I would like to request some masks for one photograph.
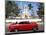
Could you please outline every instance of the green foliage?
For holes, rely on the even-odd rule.
[[[9,15],[13,15],[14,17],[14,15],[17,16],[18,16],[19,12],[20,9],[19,9],[17,4],[13,1],[7,1],[5,5],[6,5],[6,9],[5,7],[6,11],[6,17],[11,16]],[[12,11],[13,14],[11,14]]]
[[[28,4],[29,8],[29,11],[32,7],[31,4]]]
[[[38,7],[39,11],[37,12],[40,18],[42,17],[43,14],[44,16],[44,3],[39,3],[39,9]]]

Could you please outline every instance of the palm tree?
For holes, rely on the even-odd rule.
[[[32,5],[30,4],[28,4],[29,10],[32,8]]]

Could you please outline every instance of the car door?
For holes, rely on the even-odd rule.
[[[31,30],[32,28],[32,27],[31,23],[27,22],[20,22],[19,25],[19,30]]]
[[[32,30],[32,24],[29,22],[25,22],[25,26],[24,24],[25,30]]]

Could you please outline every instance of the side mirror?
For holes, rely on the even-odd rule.
[[[16,23],[17,25],[17,22]]]

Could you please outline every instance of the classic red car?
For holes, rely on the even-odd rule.
[[[25,31],[34,30],[38,30],[38,24],[35,22],[23,21],[19,23],[17,23],[17,22],[9,25],[9,30],[10,32],[14,32],[16,30],[21,31]]]

